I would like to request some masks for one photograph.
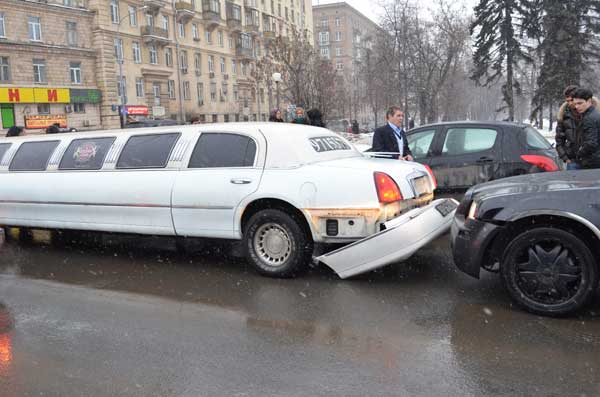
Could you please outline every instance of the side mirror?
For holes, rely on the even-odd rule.
[[[555,148],[555,144],[556,146],[555,142],[552,142],[551,145],[551,147]]]

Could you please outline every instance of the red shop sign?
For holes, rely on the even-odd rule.
[[[148,115],[149,111],[147,106],[126,106],[126,110],[127,114],[132,115]]]

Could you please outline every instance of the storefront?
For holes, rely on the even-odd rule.
[[[1,129],[7,129],[14,125],[24,126],[33,132],[37,130],[42,131],[50,125],[57,123],[64,128],[70,127],[80,129],[93,128],[97,129],[101,128],[99,106],[101,97],[99,89],[75,89],[46,87],[42,88],[22,87],[0,87],[0,103]]]

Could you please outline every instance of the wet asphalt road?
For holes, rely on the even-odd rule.
[[[600,396],[600,298],[577,318],[551,319],[534,316],[513,308],[496,275],[485,274],[480,282],[455,270],[448,248],[447,235],[409,260],[351,280],[339,280],[330,270],[318,268],[293,281],[261,278],[242,262],[225,255],[226,247],[215,246],[190,254],[176,252],[170,239],[97,237],[85,244],[47,244],[47,234],[38,233],[34,243],[7,242],[0,250],[0,396],[288,396],[337,395],[348,396],[411,395],[444,396],[517,395],[538,396]]]

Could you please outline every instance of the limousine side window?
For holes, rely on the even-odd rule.
[[[0,144],[0,162],[1,162],[8,149],[9,149],[12,144],[10,143],[2,143],[4,144]]]
[[[59,167],[60,170],[96,170],[101,169],[105,158],[116,137],[104,137],[102,138],[96,138],[76,139],[71,142],[61,160]]]
[[[9,171],[42,171],[46,170],[47,165],[52,154],[60,141],[57,140],[53,141],[48,141],[26,142],[22,144],[17,151],[9,167]]]
[[[131,136],[126,143],[118,160],[116,168],[126,169],[129,168],[162,168],[166,167],[171,152],[176,142],[180,135],[179,133],[170,133],[166,134],[155,134]]]
[[[227,167],[253,167],[256,153],[256,145],[253,139],[246,136],[234,134],[214,133],[203,133],[200,137],[195,147],[190,160],[189,168],[204,168]]]

